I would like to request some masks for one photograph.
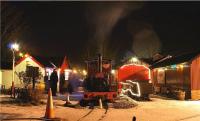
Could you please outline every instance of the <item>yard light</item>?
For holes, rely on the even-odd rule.
[[[83,75],[86,76],[87,74],[86,70],[83,70]]]
[[[23,57],[23,53],[21,51],[19,54],[20,57]]]
[[[77,73],[77,70],[75,69],[74,68],[73,73]]]
[[[11,50],[16,51],[20,50],[19,49],[19,45],[17,43],[13,43],[12,45],[11,43]]]
[[[132,57],[131,60],[131,62],[137,62],[138,60],[138,58],[136,57]]]
[[[26,54],[25,53],[25,57],[28,57],[30,55]]]
[[[111,72],[114,76],[115,73],[115,70],[113,70],[115,69],[111,70]]]
[[[12,69],[12,84],[14,84],[14,79],[15,65],[15,52],[19,50],[19,45],[17,43],[13,43],[12,45],[11,43],[11,48],[10,49],[12,50],[13,56],[12,54],[13,58]]]
[[[180,64],[180,68],[183,68],[185,66],[182,64]]]

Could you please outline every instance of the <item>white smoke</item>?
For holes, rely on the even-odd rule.
[[[160,52],[161,48],[161,44],[160,40],[158,36],[151,26],[147,24],[145,24],[142,26],[137,30],[136,29],[134,33],[133,34],[133,50],[136,55],[140,57],[147,58],[154,57],[152,56]]]
[[[88,21],[91,26],[90,27],[92,31],[92,35],[91,40],[94,41],[97,46],[97,51],[105,54],[107,50],[107,44],[109,40],[109,36],[113,28],[120,19],[128,15],[130,12],[139,8],[141,8],[142,4],[140,1],[140,3],[136,2],[137,3],[131,2],[107,2],[103,3],[102,2],[98,3],[88,4],[88,10],[87,15]]]

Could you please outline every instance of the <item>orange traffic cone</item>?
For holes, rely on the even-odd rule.
[[[50,119],[55,118],[55,116],[53,108],[53,102],[51,89],[50,87],[48,93],[48,98],[47,103],[45,115],[45,119]]]

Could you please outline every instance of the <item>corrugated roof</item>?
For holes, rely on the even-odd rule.
[[[197,51],[188,53],[186,53],[182,54],[174,56],[173,56],[170,58],[164,59],[163,61],[159,61],[153,64],[150,68],[153,68],[151,69],[155,68],[167,66],[181,63],[188,62],[189,62],[194,58],[199,55],[200,55],[200,50]]]

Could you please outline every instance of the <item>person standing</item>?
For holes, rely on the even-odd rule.
[[[72,86],[69,80],[70,79],[66,79],[64,73],[61,73],[60,76],[60,82],[61,88],[60,89],[60,93],[65,95],[66,97],[66,101],[64,105],[67,106],[68,104],[72,104],[70,102],[70,98],[69,97],[71,92],[72,94],[73,89],[72,91]]]
[[[61,71],[60,76],[60,82],[59,87],[60,85],[59,90],[60,88],[59,92],[62,94],[66,93],[65,92],[64,86],[65,82],[65,76],[64,72],[62,73]]]
[[[52,95],[55,96],[56,96],[57,88],[58,76],[56,70],[57,69],[54,69],[50,77],[50,86],[52,91]]]

